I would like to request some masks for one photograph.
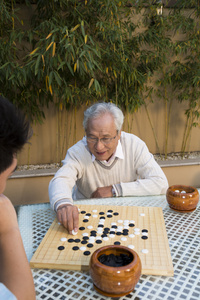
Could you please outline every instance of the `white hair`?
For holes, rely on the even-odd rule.
[[[122,127],[124,119],[124,117],[123,113],[119,107],[112,103],[98,102],[89,107],[84,113],[83,128],[84,126],[85,131],[87,130],[88,122],[89,119],[94,118],[98,118],[98,117],[107,113],[111,114],[113,116],[115,125],[117,131],[120,131]]]

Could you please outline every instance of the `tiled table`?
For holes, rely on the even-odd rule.
[[[188,213],[179,213],[172,210],[168,207],[165,195],[160,196],[136,197],[115,198],[91,200],[83,200],[75,202],[78,204],[84,204],[141,206],[153,206],[162,208],[174,267],[174,277],[152,276],[142,275],[133,292],[126,296],[117,299],[123,300],[136,299],[170,300],[177,299],[195,300],[200,299],[200,203],[194,212]],[[71,300],[76,299],[82,300],[105,299],[112,299],[99,294],[94,290],[92,282],[88,272],[68,271],[37,269],[32,270],[34,279],[36,292],[36,300],[43,299],[51,300],[58,299],[63,300],[67,299]],[[34,205],[28,205],[19,207],[17,211],[19,224],[25,248],[29,261],[49,228],[55,217],[55,213],[50,208],[49,204],[38,204]]]

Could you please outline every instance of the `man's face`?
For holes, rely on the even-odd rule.
[[[18,159],[14,158],[12,163],[10,167],[9,167],[4,171],[0,174],[0,193],[1,195],[4,191],[6,186],[6,182],[7,180],[12,174],[15,170],[17,165],[17,160]]]
[[[88,147],[91,153],[99,160],[106,160],[108,161],[109,159],[113,154],[116,150],[118,144],[118,140],[120,139],[121,132],[117,132],[113,117],[111,114],[107,113],[97,118],[91,118],[88,123],[88,127],[86,133],[87,137],[94,139],[100,139],[94,143],[87,140]],[[99,140],[103,138],[111,138],[111,141],[107,144],[105,144]]]

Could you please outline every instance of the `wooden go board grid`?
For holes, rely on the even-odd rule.
[[[88,270],[90,258],[93,252],[98,248],[107,245],[113,245],[115,241],[119,241],[124,246],[135,245],[133,250],[137,252],[142,262],[142,274],[151,275],[173,276],[173,266],[171,256],[162,209],[158,207],[133,207],[127,206],[77,205],[80,210],[79,217],[79,227],[86,227],[83,231],[79,230],[77,236],[69,235],[66,229],[55,219],[46,234],[32,258],[29,265],[33,268],[59,269],[66,270]],[[111,238],[107,241],[102,240],[101,244],[94,243],[92,248],[85,248],[92,253],[86,257],[80,247],[86,246],[76,242],[61,241],[60,239],[64,237],[68,239],[78,239],[82,240],[84,232],[90,234],[91,230],[96,230],[99,224],[100,212],[104,212],[105,220],[104,227],[111,227],[111,222],[116,222],[118,226],[123,225],[117,222],[120,220],[135,220],[135,226],[129,228],[129,234],[134,232],[135,227],[140,229],[140,234],[131,238],[127,236],[127,241],[121,241],[122,235]],[[141,237],[141,233],[142,229],[148,229],[148,239],[144,240]],[[83,222],[86,213],[90,213],[90,215],[87,223]],[[107,217],[108,210],[112,210],[111,217]],[[79,246],[79,250],[75,251],[71,249],[75,246]],[[146,254],[142,253],[142,249],[147,249],[148,253]],[[64,250],[58,250],[58,246],[64,246]],[[87,226],[93,226],[93,229],[88,229]],[[113,215],[116,211],[119,215]]]

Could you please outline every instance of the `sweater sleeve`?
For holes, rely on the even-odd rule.
[[[134,162],[134,168],[136,169],[137,177],[136,181],[130,182],[121,182],[122,196],[139,196],[152,195],[165,194],[168,187],[168,182],[166,177],[164,173],[160,167],[155,160],[153,156],[149,151],[145,143],[143,141],[135,152],[133,157],[129,158]]]
[[[77,146],[73,146],[73,147],[69,149],[64,160],[62,161],[63,165],[56,173],[53,179],[50,181],[49,186],[49,194],[50,204],[53,210],[58,210],[56,209],[60,206],[59,205],[67,203],[69,204],[73,204],[72,193],[73,187],[75,186],[77,179],[81,177],[82,175],[82,167],[81,156],[79,159],[79,150]]]

